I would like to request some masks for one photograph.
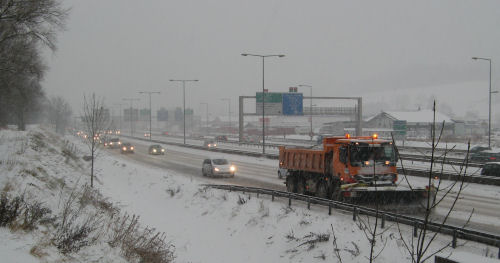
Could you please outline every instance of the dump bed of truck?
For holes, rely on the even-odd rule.
[[[320,150],[314,149],[310,149],[290,148],[280,147],[280,156],[279,154],[280,162],[280,168],[284,168],[290,170],[298,170],[319,173],[325,173],[325,151],[321,149]]]

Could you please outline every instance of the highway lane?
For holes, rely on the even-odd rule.
[[[237,166],[237,171],[235,177],[231,178],[219,177],[214,178],[202,176],[201,167],[203,160],[212,156],[225,156],[218,153],[211,153],[207,151],[205,154],[199,154],[181,151],[172,150],[169,146],[165,146],[167,150],[165,155],[151,155],[147,154],[149,143],[134,140],[133,144],[136,148],[134,154],[120,154],[120,150],[107,150],[110,152],[128,160],[144,163],[155,167],[164,168],[182,174],[189,175],[198,179],[207,184],[231,184],[243,186],[249,186],[266,188],[278,190],[286,190],[284,186],[283,181],[277,178],[277,171],[276,167],[255,164],[238,161],[233,161],[229,158],[230,161]]]
[[[112,153],[128,160],[147,164],[156,167],[167,169],[176,173],[193,177],[207,184],[231,184],[245,186],[259,187],[284,191],[285,187],[282,180],[277,178],[277,169],[276,160],[267,160],[260,162],[256,157],[251,160],[246,160],[240,156],[233,156],[229,154],[223,154],[215,152],[191,149],[179,147],[164,146],[167,150],[165,155],[151,155],[147,154],[148,142],[137,140],[131,140],[136,147],[135,154],[126,154],[120,155],[119,150],[108,150]],[[450,224],[460,226],[464,224],[473,207],[474,209],[474,215],[471,220],[470,224],[470,228],[500,235],[500,223],[498,219],[500,216],[500,200],[485,196],[482,196],[475,192],[463,192],[448,222]],[[238,168],[235,178],[213,178],[203,177],[201,173],[201,166],[203,159],[214,156],[223,156],[236,165]],[[435,218],[444,216],[453,202],[452,195],[444,199],[433,215]]]

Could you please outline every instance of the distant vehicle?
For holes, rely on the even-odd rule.
[[[469,152],[471,153],[475,153],[487,150],[489,150],[489,148],[488,147],[480,146],[474,146],[470,148]]]
[[[244,141],[246,142],[253,143],[260,143],[260,137],[258,136],[246,136],[248,137],[244,137]]]
[[[163,134],[163,135],[168,136],[169,134],[169,132],[168,131],[164,131]]]
[[[134,147],[129,143],[123,143],[121,148],[121,152],[122,154],[127,153],[134,153]]]
[[[213,159],[206,159],[203,161],[202,168],[202,175],[205,176],[225,176],[234,177],[236,170],[236,166],[231,164],[226,160],[228,159],[220,158],[217,158]]]
[[[149,133],[144,133],[144,137],[149,137],[152,135]]]
[[[149,148],[148,153],[152,155],[163,155],[165,154],[165,150],[161,145],[155,144],[156,145],[151,145]]]
[[[493,162],[500,161],[500,153],[487,150],[483,151],[477,152],[471,154],[470,156],[470,160],[472,161],[481,162]]]
[[[220,136],[216,136],[215,139],[217,141],[222,142],[220,141],[224,142],[228,141],[228,140],[227,136],[223,135],[218,135]]]
[[[215,148],[217,145],[214,140],[204,140],[203,147],[210,149],[211,148]]]
[[[112,149],[117,148],[119,148],[120,147],[122,143],[119,138],[112,138],[108,141],[107,146]]]
[[[485,164],[484,164],[482,169],[481,171],[481,175],[492,176],[500,176],[500,162],[493,162]]]

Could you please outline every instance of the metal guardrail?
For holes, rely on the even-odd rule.
[[[268,153],[262,156],[262,153],[258,152],[247,151],[235,149],[213,148],[208,149],[203,146],[164,141],[156,139],[150,140],[147,138],[138,137],[134,137],[122,134],[121,136],[124,137],[132,138],[144,141],[167,144],[195,149],[212,151],[217,152],[232,154],[236,154],[255,157],[264,157],[270,159],[278,159],[280,155],[276,154]],[[486,176],[469,176],[469,175],[464,178],[464,182],[500,186],[500,177]],[[429,170],[417,169],[413,168],[411,169],[405,168],[406,175],[425,177],[429,177]],[[454,180],[461,179],[461,177],[454,173],[438,172],[434,172],[433,175],[434,177],[438,177],[442,179]],[[422,161],[418,157],[413,155],[400,155],[404,160],[415,161]],[[458,165],[462,164],[460,161],[456,163],[449,163],[447,164]],[[398,172],[402,174],[404,172],[399,167]],[[474,166],[467,164],[471,167],[478,167]]]
[[[358,215],[363,214],[370,216],[377,216],[377,212],[375,209],[348,203],[316,197],[293,193],[281,191],[262,188],[237,186],[235,185],[222,185],[206,184],[205,186],[212,188],[233,191],[245,192],[270,195],[273,202],[276,197],[288,198],[288,205],[292,206],[292,200],[299,200],[307,203],[308,209],[310,209],[310,204],[316,204],[328,207],[330,216],[332,212],[332,208],[352,212],[354,221]],[[450,225],[436,223],[434,222],[427,222],[426,229],[432,231],[452,236],[452,247],[455,248],[458,238],[469,241],[473,241],[499,248],[498,258],[500,258],[500,236]],[[425,221],[419,218],[382,211],[378,211],[378,215],[381,219],[381,227],[385,228],[385,221],[391,221],[411,226],[414,228],[414,236],[418,229],[424,227]]]
[[[369,216],[375,216],[377,212],[375,209],[337,201],[294,193],[268,189],[252,187],[246,187],[230,185],[205,185],[209,187],[232,191],[252,192],[259,194],[267,194],[272,196],[272,201],[276,197],[285,197],[289,199],[289,205],[291,205],[291,200],[298,200],[307,202],[309,208],[311,203],[328,206],[330,215],[332,208],[353,212],[353,220],[359,214],[365,214]],[[499,259],[500,257],[500,236],[490,234],[449,225],[443,225],[431,222],[427,224],[427,229],[432,231],[450,235],[453,237],[452,243],[456,244],[457,238],[481,243],[497,247],[499,248]],[[380,222],[391,221],[408,225],[413,226],[415,230],[423,226],[424,222],[422,219],[388,212],[379,211],[382,221]],[[157,140],[153,140],[123,135],[122,136],[141,140],[167,144],[191,148],[208,150],[202,146],[192,145],[184,145],[183,143],[167,142]],[[261,153],[241,151],[242,150],[218,149],[210,149],[211,151],[228,152],[226,153],[241,154],[262,157]],[[421,176],[428,176],[429,171],[421,170],[415,170],[405,169],[408,175]],[[488,182],[488,184],[494,182],[500,186],[500,180],[495,180],[489,181],[488,178],[478,178],[478,183]],[[267,154],[266,157],[274,159],[277,155]],[[466,178],[475,178],[468,175]],[[449,179],[455,179],[455,177],[450,177]],[[450,176],[457,176],[455,175],[447,175]]]

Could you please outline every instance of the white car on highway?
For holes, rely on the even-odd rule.
[[[221,158],[214,158],[212,159],[206,159],[203,161],[202,168],[202,175],[205,176],[225,176],[234,177],[236,170],[236,166],[229,163],[227,159]]]

